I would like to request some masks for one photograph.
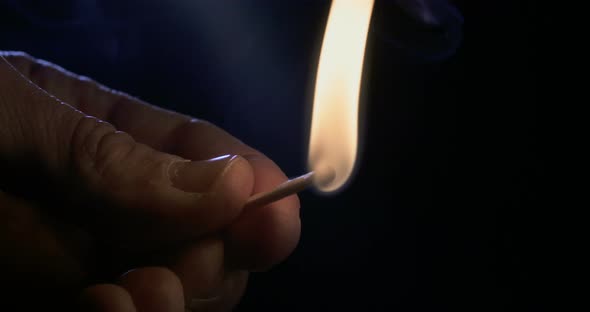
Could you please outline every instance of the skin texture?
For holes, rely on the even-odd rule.
[[[284,260],[295,249],[300,233],[299,200],[293,196],[267,206],[244,210],[243,205],[251,194],[269,190],[286,180],[285,175],[271,160],[224,131],[208,122],[158,108],[23,53],[0,52],[0,254],[0,273],[11,290],[2,301],[23,311],[58,307],[63,310],[79,308],[84,311],[186,311],[230,311],[239,301],[247,285],[248,272],[266,270]]]

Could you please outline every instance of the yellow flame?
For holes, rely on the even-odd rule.
[[[312,117],[308,163],[309,169],[316,172],[316,187],[322,192],[333,192],[342,187],[352,175],[357,156],[358,140],[358,123],[359,101],[363,63],[367,38],[374,0],[333,0],[324,36],[316,80]],[[334,175],[331,179],[326,177]]]

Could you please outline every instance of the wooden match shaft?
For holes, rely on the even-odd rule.
[[[259,193],[254,195],[250,197],[245,206],[245,208],[259,206],[263,206],[279,200],[299,192],[303,190],[312,185],[315,173],[313,171],[293,179],[287,181],[280,185],[272,191]]]

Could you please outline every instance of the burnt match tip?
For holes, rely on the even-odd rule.
[[[336,176],[336,172],[332,167],[328,166],[321,166],[316,169],[315,172],[313,179],[314,180],[313,182],[316,186],[320,187],[324,187],[330,184],[334,180]]]

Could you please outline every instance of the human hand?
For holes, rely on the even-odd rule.
[[[298,241],[300,228],[298,198],[293,196],[267,206],[243,211],[243,205],[251,194],[272,189],[287,178],[271,160],[210,123],[157,108],[24,54],[0,53],[0,221],[0,272],[13,290],[5,295],[16,303],[21,296],[29,299],[19,309],[65,305],[81,289],[84,304],[98,311],[184,311],[186,305],[197,311],[226,311],[236,305],[246,286],[248,271],[266,269],[279,262],[291,253]]]

